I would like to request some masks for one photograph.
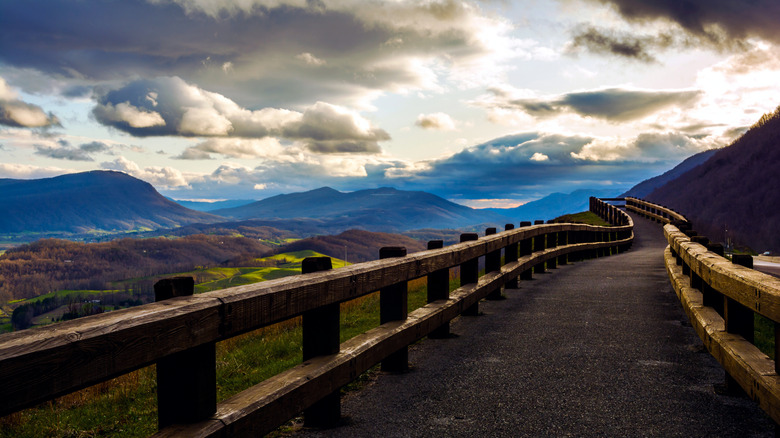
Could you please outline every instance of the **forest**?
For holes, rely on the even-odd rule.
[[[245,263],[271,252],[273,245],[245,237],[204,235],[200,234],[173,239],[164,238],[138,239],[127,238],[103,243],[81,243],[55,239],[44,239],[9,250],[0,257],[0,303],[36,297],[57,290],[102,290],[114,288],[111,282],[191,270],[196,267],[209,267],[229,264],[234,260],[240,260]]]

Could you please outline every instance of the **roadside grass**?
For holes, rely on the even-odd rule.
[[[775,346],[774,323],[773,321],[754,312],[754,344],[763,352],[768,355],[770,359],[775,359]]]
[[[23,411],[0,418],[0,437],[83,437],[106,436],[141,437],[156,433],[156,381],[155,366],[150,366]],[[220,402],[272,376],[302,362],[302,331],[299,318],[295,318],[217,343],[217,397]],[[340,337],[342,342],[379,325],[379,293],[377,292],[341,304],[341,328]],[[426,304],[427,298],[426,278],[421,278],[408,282],[408,308],[410,312]],[[450,269],[450,291],[458,287],[457,269]],[[361,377],[344,390],[359,388],[370,379]]]
[[[612,226],[610,224],[594,213],[588,211],[577,213],[564,215],[555,219],[555,222],[580,223],[591,225],[600,226]]]

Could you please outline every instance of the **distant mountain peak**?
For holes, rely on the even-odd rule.
[[[26,180],[0,179],[0,207],[4,213],[0,218],[0,233],[13,234],[26,232],[39,233],[83,233],[97,231],[106,232],[169,228],[197,222],[215,222],[222,219],[215,216],[190,210],[163,197],[148,183],[121,172],[98,170],[86,172],[67,174],[50,178]]]
[[[426,192],[401,190],[391,187],[384,187],[346,192],[340,192],[328,187],[324,187],[310,191],[276,196],[236,208],[215,210],[214,213],[242,220],[253,219],[286,219],[303,218],[324,220],[342,223],[344,227],[359,228],[387,231],[399,231],[423,228],[456,228],[489,222],[504,223],[507,218],[494,212],[473,209],[460,205]]]

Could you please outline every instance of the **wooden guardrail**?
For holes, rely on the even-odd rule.
[[[688,221],[681,215],[667,208],[632,198],[627,198],[627,208],[664,223],[664,232],[669,244],[664,253],[665,264],[672,285],[694,328],[708,350],[718,361],[727,372],[726,385],[728,390],[740,388],[754,400],[776,423],[780,423],[780,368],[777,361],[767,356],[754,345],[754,314],[759,314],[774,322],[775,352],[780,350],[780,279],[752,269],[752,256],[734,254],[731,261],[724,257],[722,245],[710,243],[706,237],[697,235]]]
[[[491,229],[480,240],[475,233],[463,234],[460,243],[444,248],[440,240],[429,243],[429,250],[407,255],[404,248],[384,248],[381,260],[330,270],[330,258],[306,258],[302,275],[193,295],[191,278],[163,280],[154,287],[160,302],[0,336],[0,415],[5,415],[152,364],[157,364],[159,436],[255,436],[267,433],[303,411],[307,425],[330,425],[340,417],[338,389],[380,361],[386,369],[397,370],[406,368],[406,346],[430,334],[447,333],[449,321],[460,314],[475,314],[479,301],[519,279],[572,260],[607,255],[630,248],[633,238],[633,225],[628,215],[592,197],[591,208],[616,226],[602,227],[579,224],[537,223],[524,222],[516,230],[511,223],[500,234]],[[215,342],[299,316],[303,317],[303,363],[223,401],[216,403]],[[380,290],[380,326],[339,344],[339,304]],[[427,276],[429,304],[410,313],[406,311],[406,282]],[[461,286],[449,293],[448,270],[459,266]],[[483,256],[487,273],[478,276],[478,261]]]
[[[675,220],[687,222],[687,219],[681,214],[667,207],[655,204],[636,198],[630,197],[626,197],[625,200],[627,210],[632,211],[646,217],[661,223],[668,223]]]

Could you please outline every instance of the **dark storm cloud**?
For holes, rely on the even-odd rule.
[[[632,185],[639,181],[664,172],[687,157],[702,150],[700,144],[684,134],[670,133],[664,134],[650,133],[640,134],[637,138],[625,145],[615,145],[584,136],[570,136],[540,133],[527,133],[500,138],[465,149],[451,157],[431,162],[429,168],[408,178],[398,178],[416,189],[445,194],[450,198],[476,199],[483,198],[508,198],[527,199],[536,196],[539,192],[570,191],[574,188],[589,188]],[[479,184],[462,184],[462,181],[479,181]],[[539,161],[533,157],[548,157]]]
[[[589,26],[575,29],[573,33],[573,38],[568,47],[569,52],[576,53],[583,49],[593,53],[609,55],[620,57],[645,63],[654,63],[658,61],[652,53],[659,49],[666,49],[677,43],[672,35],[665,33],[649,36],[639,36],[632,34],[613,31]]]
[[[688,33],[697,37],[705,44],[726,48],[732,47],[750,37],[758,37],[771,41],[780,42],[780,3],[776,0],[757,0],[745,1],[723,0],[590,0],[614,6],[620,14],[631,21],[642,22],[663,19],[679,24]]]
[[[630,121],[645,117],[663,109],[673,106],[684,106],[694,101],[701,93],[697,91],[670,91],[636,90],[613,88],[609,89],[569,93],[552,99],[519,99],[500,101],[505,95],[495,91],[498,102],[493,103],[503,108],[512,108],[517,109],[537,117],[547,117],[566,112],[572,112],[585,117],[593,117],[618,122]]]
[[[456,2],[443,2],[425,6],[412,3],[334,3],[310,2],[304,6],[292,6],[283,1],[271,8],[248,2],[187,2],[126,0],[122,1],[83,0],[5,0],[0,3],[0,61],[9,66],[33,69],[68,80],[112,80],[135,77],[179,76],[221,94],[230,96],[244,106],[272,106],[306,104],[319,100],[344,103],[360,102],[373,90],[424,86],[427,79],[412,59],[444,57],[450,62],[469,61],[492,50],[473,36],[479,29],[472,25],[479,11]]]
[[[64,89],[61,94],[65,97],[76,98],[80,98],[89,97],[92,92],[92,87],[88,86],[80,85],[73,85],[75,86],[70,86]]]

